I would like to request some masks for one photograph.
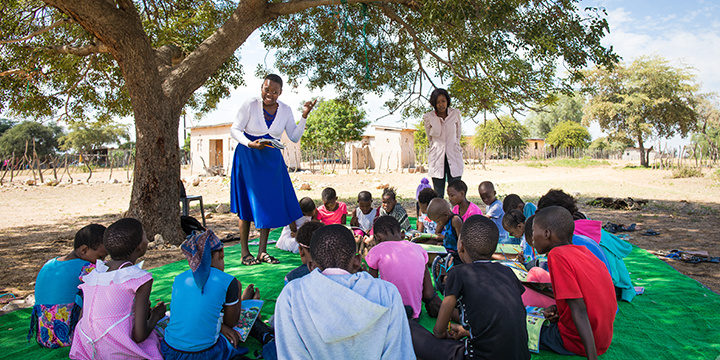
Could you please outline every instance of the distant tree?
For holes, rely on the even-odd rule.
[[[504,116],[498,119],[488,120],[477,125],[473,142],[474,146],[483,149],[486,145],[488,149],[497,150],[500,154],[504,148],[520,148],[524,149],[527,145],[526,137],[529,135],[528,129],[510,116]]]
[[[546,136],[545,143],[557,148],[576,149],[582,149],[587,148],[590,144],[591,136],[588,130],[580,124],[572,121],[566,121],[560,123],[551,130]]]
[[[1,137],[3,133],[13,127],[13,126],[17,123],[13,121],[8,119],[4,119],[0,118],[0,135]]]
[[[191,150],[191,138],[192,137],[188,136],[186,138],[185,136],[184,143],[182,149],[187,153],[189,153]]]
[[[648,166],[648,155],[643,144],[650,136],[671,137],[678,133],[684,136],[697,128],[697,114],[694,108],[697,101],[695,95],[698,86],[688,68],[671,66],[666,59],[654,56],[639,58],[629,65],[617,66],[614,70],[598,69],[587,71],[585,85],[593,90],[588,103],[584,110],[583,123],[598,122],[602,130],[607,132],[612,136],[622,132],[637,141],[641,155],[641,166]]]
[[[698,116],[698,125],[699,131],[692,136],[693,143],[700,147],[703,155],[710,156],[716,161],[720,155],[720,99],[717,93],[699,94],[696,109]]]
[[[413,125],[416,130],[414,134],[414,146],[416,153],[425,149],[429,146],[429,143],[425,129],[423,120],[421,119]]]
[[[118,146],[118,149],[128,150],[136,148],[135,147],[135,142],[131,141],[129,141],[124,143],[123,143]]]
[[[119,144],[121,140],[129,140],[128,127],[127,125],[115,123],[108,123],[96,121],[91,123],[75,123],[69,126],[70,132],[65,136],[60,139],[61,148],[64,150],[73,150],[78,153],[85,153],[113,143]]]
[[[0,153],[4,156],[9,156],[14,153],[16,157],[21,157],[25,152],[27,143],[27,152],[28,156],[33,157],[33,145],[38,157],[42,158],[55,153],[58,148],[58,137],[63,135],[62,128],[56,125],[51,125],[47,126],[37,122],[31,121],[25,121],[16,125],[4,132],[0,138]]]
[[[627,138],[614,140],[607,137],[600,137],[593,140],[589,147],[590,150],[624,150],[628,147],[633,147],[634,143],[631,139]]]
[[[365,120],[366,113],[353,105],[341,100],[327,100],[320,99],[314,110],[309,114],[306,124],[306,129],[301,139],[302,147],[312,147],[326,149],[337,148],[348,141],[352,141],[361,140],[364,129],[370,122]]]
[[[565,121],[572,121],[577,123],[581,123],[583,115],[583,110],[584,100],[581,96],[573,94],[572,96],[561,94],[558,96],[554,96],[555,103],[538,112],[533,112],[525,119],[525,125],[530,132],[530,136],[540,138],[545,138],[550,131],[558,124]]]

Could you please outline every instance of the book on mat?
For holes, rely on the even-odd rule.
[[[542,329],[543,324],[547,321],[544,316],[543,312],[545,308],[538,307],[526,306],[526,324],[528,336],[528,348],[530,352],[538,353],[539,351],[540,334]]]
[[[419,245],[424,249],[425,249],[427,253],[432,254],[447,254],[447,251],[444,246],[440,245],[436,245],[424,244],[420,243],[417,245]]]
[[[251,300],[243,300],[241,303],[241,311],[237,326],[233,328],[239,334],[241,342],[245,342],[248,336],[251,329],[258,317],[265,301],[253,299]]]
[[[521,246],[516,244],[498,244],[495,252],[498,253],[509,255],[516,255],[523,252]]]
[[[279,141],[275,139],[259,139],[258,142],[262,144],[267,144],[265,145],[270,146],[280,150],[285,149],[285,145]]]

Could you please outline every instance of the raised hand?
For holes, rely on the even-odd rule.
[[[303,113],[302,117],[304,118],[308,118],[307,117],[314,107],[317,102],[317,99],[314,99],[316,100],[306,102],[303,106]]]

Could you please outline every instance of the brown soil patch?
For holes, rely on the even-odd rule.
[[[708,251],[711,256],[720,256],[720,246],[717,241],[720,230],[720,186],[708,177],[688,179],[670,179],[668,171],[624,169],[622,163],[581,169],[558,167],[527,167],[520,163],[489,164],[488,170],[467,170],[463,178],[468,185],[470,200],[479,203],[476,187],[483,180],[493,180],[500,196],[510,193],[517,193],[526,200],[535,201],[550,188],[561,188],[580,197],[581,209],[593,219],[627,225],[635,223],[641,231],[630,232],[630,242],[649,251],[678,249]],[[10,292],[21,297],[33,292],[36,273],[48,259],[69,253],[75,232],[93,221],[107,226],[119,218],[129,202],[131,189],[128,183],[93,183],[54,187],[7,184],[0,186],[3,207],[0,211],[4,220],[0,226],[0,293]],[[414,216],[414,192],[424,174],[392,173],[388,174],[352,173],[342,170],[336,175],[322,175],[292,172],[291,177],[298,187],[303,182],[310,183],[312,190],[298,192],[298,197],[309,196],[318,200],[323,187],[332,186],[353,210],[358,190],[370,190],[378,203],[381,192],[376,186],[385,182],[396,187],[410,214]],[[208,217],[207,223],[220,237],[237,232],[237,217],[233,214],[212,213],[215,205],[229,202],[229,178],[204,179],[197,188],[189,185],[186,193],[203,196]],[[681,272],[699,281],[720,294],[720,264],[703,263],[689,264],[682,261],[665,260]],[[597,196],[643,198],[651,202],[641,211],[610,210],[584,205],[586,201]],[[148,269],[183,259],[180,249],[149,250],[144,259]],[[659,231],[659,236],[641,236],[640,232],[650,228]],[[106,180],[109,175],[100,173],[92,178]],[[200,214],[196,207],[191,214],[199,219]],[[124,172],[116,177],[124,181]]]

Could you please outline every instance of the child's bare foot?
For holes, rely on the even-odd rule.
[[[258,290],[254,288],[254,284],[251,284],[246,287],[241,296],[241,300],[259,299],[259,290]]]

